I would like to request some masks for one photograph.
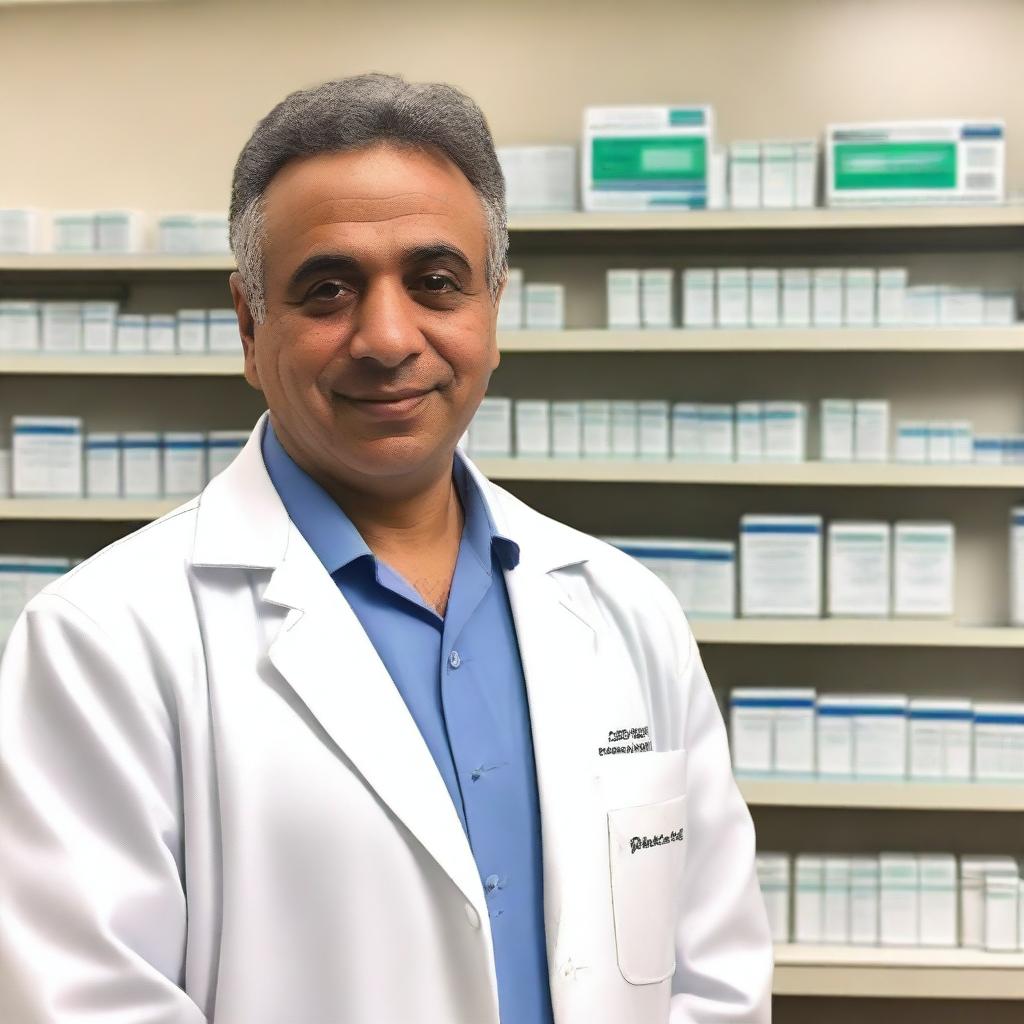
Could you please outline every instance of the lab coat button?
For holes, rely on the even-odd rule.
[[[475,929],[479,929],[481,925],[480,917],[476,910],[471,904],[467,903],[465,906],[465,911],[467,919],[471,927]]]
[[[447,661],[452,669],[458,669],[462,663],[462,659],[457,650],[452,650]]]

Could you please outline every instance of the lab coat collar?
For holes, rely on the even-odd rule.
[[[276,569],[285,561],[291,533],[296,532],[264,463],[261,447],[263,431],[269,414],[263,413],[238,457],[206,486],[200,497],[192,561],[194,565]],[[582,533],[542,516],[490,482],[459,449],[455,457],[482,494],[493,537],[517,545],[520,562],[535,571],[550,572],[587,561],[593,542]]]

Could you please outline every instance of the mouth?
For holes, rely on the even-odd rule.
[[[408,391],[366,396],[339,395],[344,401],[368,416],[381,419],[403,418],[413,414],[432,392],[433,388],[422,391]]]

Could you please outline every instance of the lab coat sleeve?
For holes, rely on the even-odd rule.
[[[684,621],[680,626],[688,640],[679,693],[686,701],[684,739],[687,755],[687,844],[680,918],[676,934],[677,969],[674,978],[670,1020],[672,1024],[768,1024],[771,1018],[772,946],[767,916],[756,877],[754,830],[750,816],[733,778],[724,723],[692,635]]]
[[[56,593],[46,592],[33,599],[13,629],[0,672],[0,1021],[33,1024],[198,1024],[207,1018],[183,990],[185,921],[179,775],[174,717],[161,695],[155,671],[140,655],[131,655],[81,610]]]

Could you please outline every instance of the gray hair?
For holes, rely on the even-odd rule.
[[[492,297],[496,297],[507,270],[508,235],[504,180],[488,125],[479,107],[460,90],[442,83],[410,83],[397,76],[376,73],[354,76],[290,94],[261,120],[239,155],[233,174],[230,209],[230,241],[252,315],[258,324],[266,318],[263,256],[264,194],[272,179],[289,161],[300,157],[367,148],[383,143],[438,152],[460,169],[480,198],[487,225],[486,281]]]

